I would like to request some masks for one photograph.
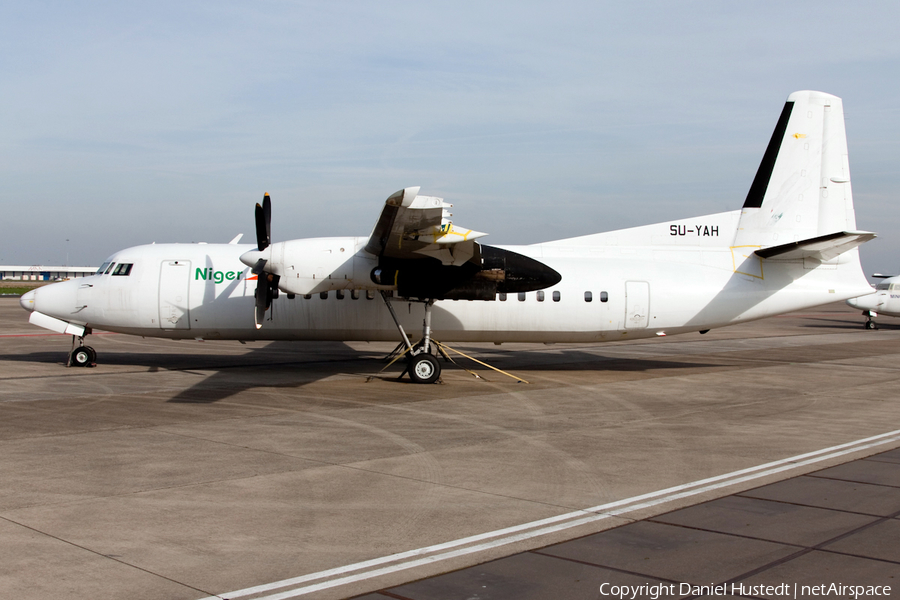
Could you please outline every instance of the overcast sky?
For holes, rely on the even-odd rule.
[[[413,184],[454,204],[455,223],[489,233],[487,244],[530,243],[740,208],[787,95],[795,90],[818,89],[844,98],[858,226],[881,235],[861,249],[865,271],[900,272],[900,184],[900,3],[892,2],[487,2],[200,2],[4,2],[0,12],[0,264],[96,265],[119,248],[150,242],[191,241],[226,242],[241,232],[253,243],[253,207],[266,191],[272,194],[274,239],[339,235],[368,235],[387,195]]]

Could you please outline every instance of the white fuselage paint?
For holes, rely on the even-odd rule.
[[[543,291],[543,301],[538,301],[538,293],[509,294],[504,301],[436,301],[432,323],[434,339],[444,342],[591,342],[633,339],[709,329],[853,297],[870,289],[861,273],[855,248],[826,264],[811,265],[801,260],[764,260],[752,254],[754,248],[731,247],[738,211],[535,245],[503,247],[541,261],[562,275],[560,283]],[[295,260],[296,279],[315,279],[318,290],[328,290],[325,300],[318,295],[286,297],[292,282],[281,279],[281,291],[260,330],[254,327],[254,292],[257,282],[239,257],[253,246],[231,244],[156,244],[129,248],[112,255],[109,261],[134,264],[129,276],[97,275],[37,289],[28,308],[65,321],[103,330],[152,337],[255,340],[399,341],[399,333],[376,290],[380,290],[368,277],[376,259],[363,250],[367,237],[314,239],[285,242],[285,256],[301,247],[311,251]],[[422,304],[398,299],[392,302],[404,329],[414,335],[420,330],[424,313]],[[366,290],[375,291],[373,299],[366,299]],[[707,235],[682,234],[690,229]]]

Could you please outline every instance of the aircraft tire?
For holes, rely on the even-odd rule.
[[[73,366],[82,367],[90,366],[94,361],[96,355],[90,347],[79,347],[72,351],[70,357],[70,361]]]
[[[865,328],[869,330],[873,330],[877,329],[877,325],[874,321],[870,320],[867,320],[865,324]]]
[[[435,382],[440,377],[441,369],[440,365],[436,357],[429,353],[422,353],[412,357],[409,367],[409,371],[410,379],[415,383],[429,384]]]

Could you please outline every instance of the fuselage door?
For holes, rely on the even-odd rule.
[[[647,328],[649,321],[649,283],[641,281],[627,281],[625,285],[626,287],[626,304],[625,329],[638,329]]]
[[[159,288],[159,318],[160,328],[168,330],[175,329],[190,329],[189,301],[190,267],[190,261],[176,260],[162,261],[160,273]]]

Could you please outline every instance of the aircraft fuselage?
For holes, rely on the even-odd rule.
[[[854,270],[855,255],[834,262],[833,270],[806,269],[802,260],[786,261],[764,260],[723,244],[697,245],[697,241],[670,234],[672,224],[655,225],[670,243],[653,246],[592,245],[581,242],[503,247],[542,262],[563,276],[556,285],[537,292],[498,294],[493,301],[445,300],[434,303],[432,334],[438,341],[501,342],[590,342],[632,339],[710,329],[851,297],[859,293],[861,283]],[[282,290],[258,331],[253,323],[255,276],[238,258],[253,246],[232,244],[157,244],[128,248],[111,256],[109,272],[36,289],[26,308],[92,328],[143,336],[185,339],[398,341],[398,332],[379,294],[392,288],[372,283],[370,274],[376,260],[363,251],[364,237],[302,240],[322,252],[322,269],[317,269],[314,257],[307,256],[307,275],[322,274],[317,293],[289,295],[290,282],[281,281]],[[423,312],[419,303],[396,298],[392,301],[403,328],[414,333],[421,325]],[[837,271],[847,262],[846,286],[841,287]],[[344,255],[344,269],[334,267],[333,255]]]

